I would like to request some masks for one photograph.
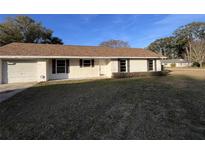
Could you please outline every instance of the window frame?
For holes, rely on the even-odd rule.
[[[55,62],[54,61],[55,65],[53,65],[53,60],[52,62],[52,74],[68,74],[69,72],[69,70],[67,69],[70,69],[65,67],[69,67],[69,60],[67,59],[53,59]],[[60,72],[62,73],[58,72],[58,68],[60,67],[64,67],[64,72]],[[59,66],[58,65],[58,61],[64,61],[64,66]],[[53,67],[55,67],[55,70],[53,70],[54,68]]]
[[[148,71],[154,71],[154,67],[153,69],[154,65],[154,60],[152,59],[148,59]],[[150,62],[151,62],[152,63],[150,63]],[[151,64],[151,67],[150,65]],[[151,69],[150,70],[150,68],[151,68]]]
[[[79,65],[81,66],[79,67],[86,67],[86,68],[90,67],[94,67],[95,63],[95,60],[93,59],[81,59],[79,60],[83,63]],[[89,61],[89,65],[86,64],[85,66],[85,61]]]
[[[66,60],[62,59],[56,59],[56,74],[65,74],[66,72]],[[64,61],[64,66],[58,66],[58,61]],[[58,67],[64,67],[64,72],[58,72]]]
[[[92,65],[92,60],[90,59],[83,59],[82,62],[82,66],[85,67],[91,67]],[[86,64],[85,66],[85,61],[89,61],[89,65]]]
[[[122,73],[126,73],[128,68],[127,67],[127,59],[119,59],[119,72]],[[122,71],[122,67],[121,62],[124,61],[124,65],[125,69],[126,70]]]

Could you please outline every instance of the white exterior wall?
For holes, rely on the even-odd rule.
[[[112,77],[112,73],[118,72],[119,67],[118,69],[119,64],[118,63],[118,59],[95,59],[94,62],[94,67],[90,66],[91,67],[80,67],[80,64],[79,59],[69,59],[69,73],[64,73],[52,74],[52,60],[50,59],[32,59],[30,60],[18,60],[22,63],[15,65],[10,65],[9,67],[9,71],[8,73],[11,73],[12,77],[16,77],[15,82],[28,82],[29,78],[25,81],[24,81],[26,76],[27,78],[27,74],[31,76],[32,77],[32,81],[36,79],[38,82],[56,79],[78,79],[98,77]],[[147,67],[148,67],[147,63],[147,59],[131,59],[130,58],[129,63],[130,69],[129,67],[130,72],[147,72]],[[5,60],[2,62],[1,58],[0,61],[0,83],[4,82],[5,83],[7,82],[5,77],[3,77],[7,75],[7,67],[3,66],[7,64]],[[156,60],[156,70],[155,69],[155,59],[153,62],[153,69],[154,71],[161,71],[161,62],[160,60]],[[23,75],[21,79],[19,72]],[[9,61],[14,61],[15,62],[16,60],[7,60]]]
[[[47,71],[48,73],[47,67],[48,69],[48,60],[38,60],[37,63],[37,80],[38,82],[47,81],[48,80],[48,76],[47,73],[48,75]]]
[[[111,67],[111,63],[109,59],[94,59],[94,67],[90,66],[91,67],[80,67],[79,60],[80,59],[70,59],[70,67],[69,78],[72,79],[84,78],[101,77],[110,77],[112,76]]]
[[[130,72],[147,72],[148,68],[147,70],[147,60],[142,60],[144,59],[140,60],[142,59],[130,59]]]
[[[110,59],[101,59],[97,60],[99,61],[99,72],[100,76],[109,77],[113,76],[112,75],[111,68],[111,63]]]
[[[176,63],[176,67],[187,67],[192,65],[188,63]]]
[[[129,65],[130,69],[129,67],[130,72],[147,72],[148,70],[148,60],[146,59],[129,59]],[[153,60],[153,71],[162,71],[161,70],[161,61],[159,60]],[[118,72],[118,60],[112,60],[112,67],[111,69],[113,73]],[[156,63],[156,70],[155,69],[155,61]]]
[[[117,59],[113,59],[112,61],[111,59],[111,72],[114,73],[118,72],[118,60]]]
[[[79,60],[80,59],[70,59],[70,69],[69,78],[72,79],[72,78],[74,79],[83,78],[98,77],[99,77],[99,60],[97,60],[95,59],[94,63],[94,67],[90,66],[91,67],[80,67]]]
[[[111,60],[109,60],[107,61],[106,70],[106,77],[112,77],[112,70],[111,72],[112,65]]]
[[[68,67],[69,73],[59,73],[53,74],[52,71],[52,60],[49,60],[48,63],[48,79],[52,80],[65,79],[81,79],[97,77],[111,77],[112,74],[111,69],[111,63],[109,59],[95,59],[94,62],[94,67],[90,66],[91,67],[80,67],[80,59],[69,59],[69,69]]]
[[[175,67],[187,67],[193,65],[190,63],[191,64],[187,63],[168,63],[164,64],[164,67],[171,67],[172,64],[175,64]]]
[[[2,64],[2,60],[0,58],[0,85],[2,82],[3,71],[2,66],[3,68]]]
[[[156,72],[157,71],[161,71],[161,61],[160,60],[156,60],[157,68]]]

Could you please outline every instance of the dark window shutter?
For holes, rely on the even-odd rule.
[[[94,59],[92,59],[92,67],[94,67]]]
[[[67,58],[66,63],[66,73],[69,73],[69,60]]]
[[[55,74],[56,72],[56,60],[54,59],[52,59],[52,73]]]
[[[80,67],[82,67],[82,59],[80,59]]]

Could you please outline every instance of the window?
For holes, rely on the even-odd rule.
[[[148,60],[148,70],[151,71],[153,70],[153,60]]]
[[[69,61],[70,60],[59,60],[53,59],[52,62],[52,72],[53,74],[58,73],[68,73]]]
[[[94,59],[80,59],[80,67],[92,67],[90,66],[94,67]]]
[[[57,68],[57,73],[65,73],[66,72],[65,69],[65,60],[57,60],[57,64],[56,68],[57,66],[56,70]]]
[[[86,67],[90,67],[91,65],[91,60],[83,60],[83,66]]]
[[[126,60],[122,59],[120,59],[119,61],[120,67],[119,65],[120,71],[121,72],[126,72]]]

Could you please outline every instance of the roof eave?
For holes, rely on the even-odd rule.
[[[42,59],[46,58],[50,59],[55,58],[72,58],[70,59],[74,58],[72,59],[77,58],[87,58],[102,59],[115,59],[122,58],[137,59],[161,59],[164,57],[159,57],[155,56],[151,57],[136,57],[132,56],[134,57],[130,56],[108,56],[110,57],[104,56],[14,56],[8,55],[6,56],[0,56],[0,59],[6,59],[10,58],[13,59]]]

